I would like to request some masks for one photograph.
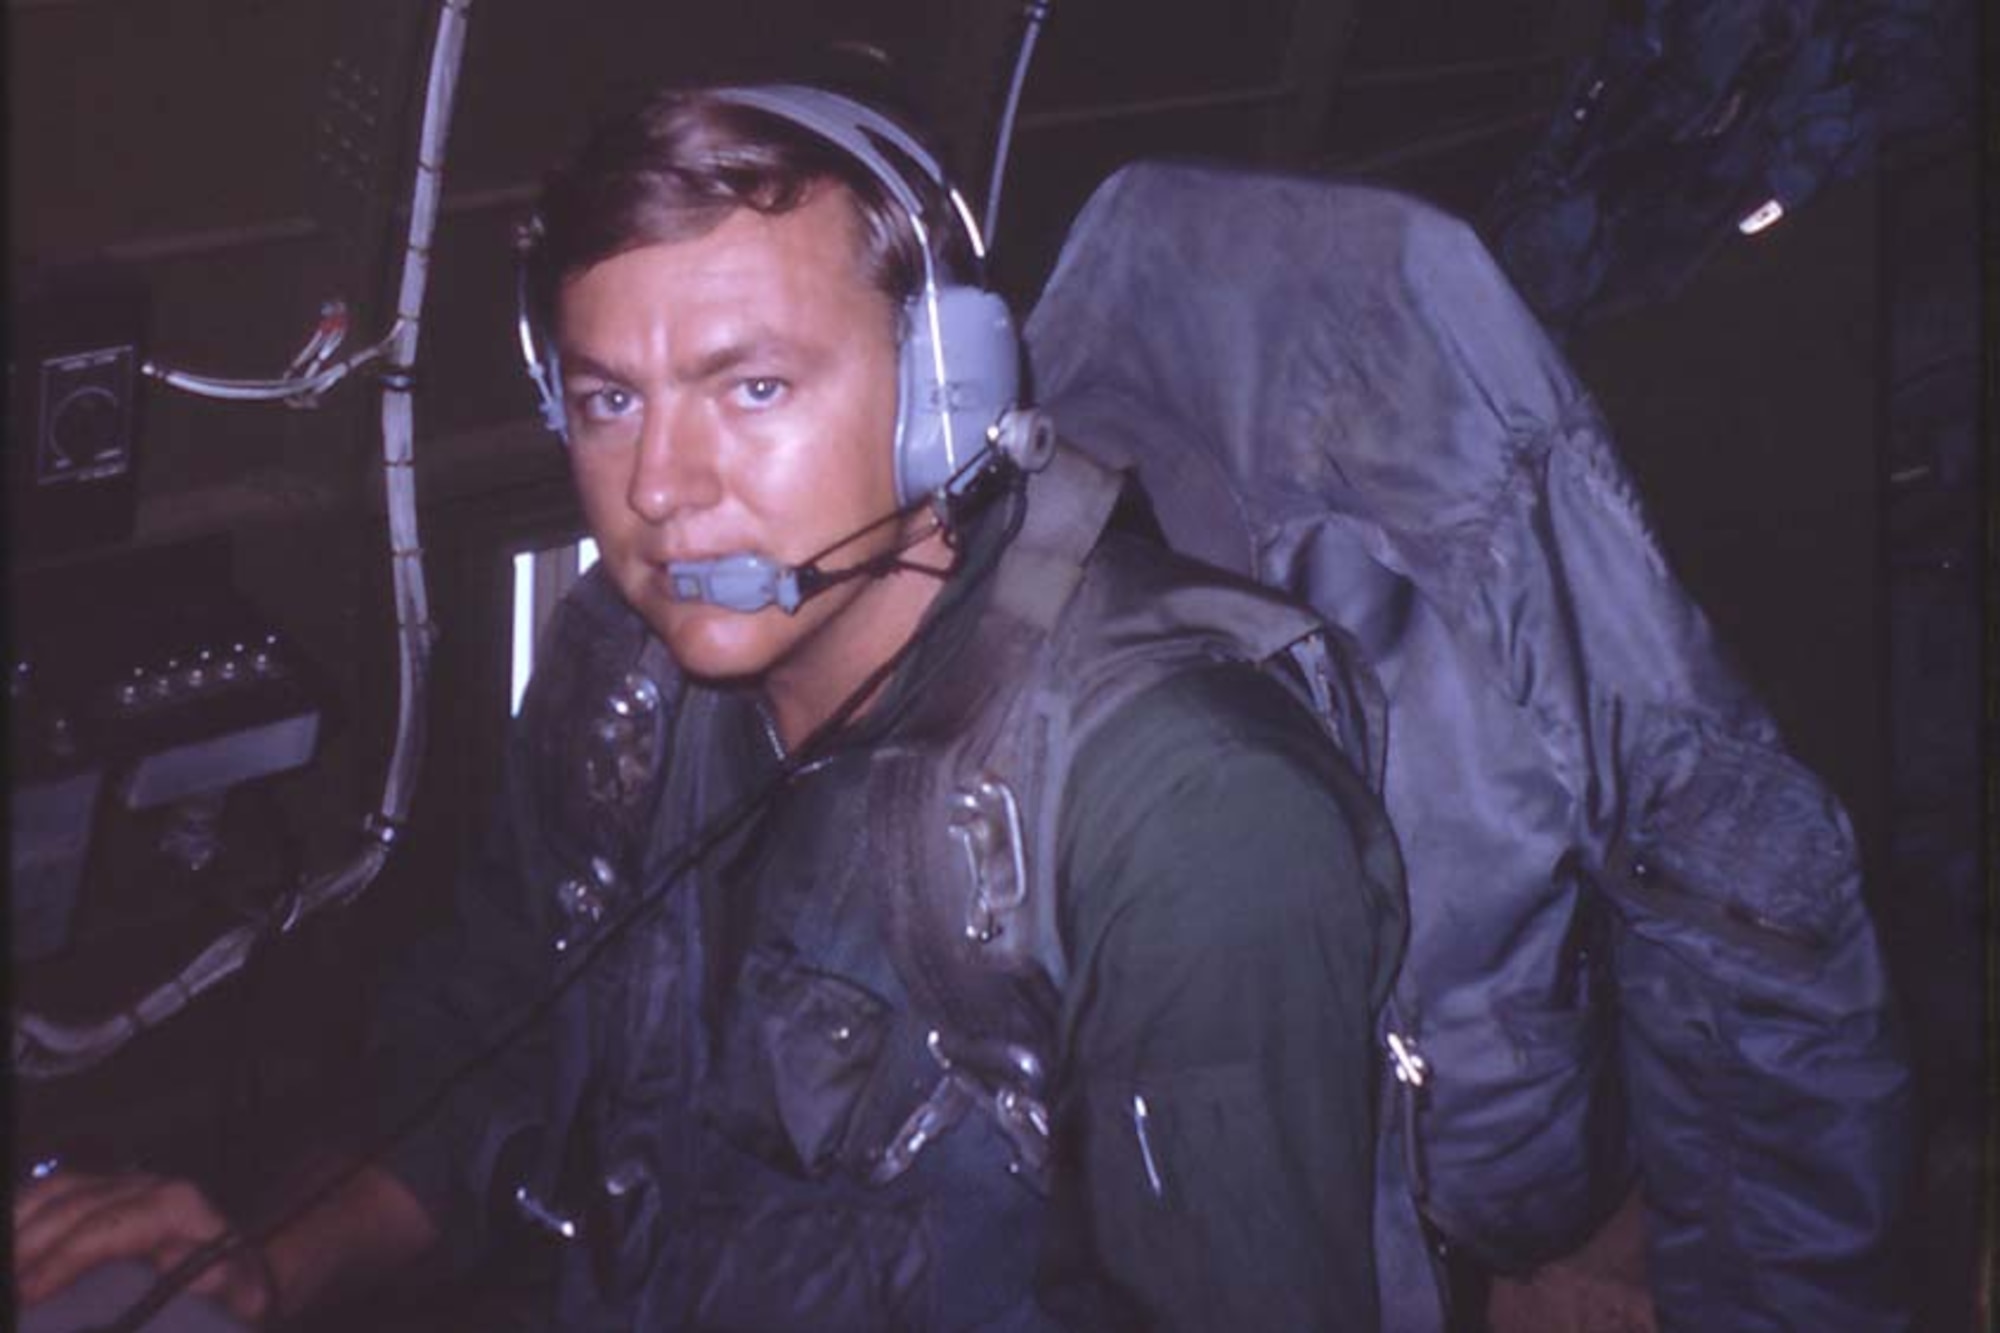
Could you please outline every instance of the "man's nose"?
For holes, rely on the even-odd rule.
[[[635,513],[650,522],[662,522],[681,510],[698,509],[714,503],[719,494],[714,435],[696,407],[669,404],[648,408],[642,429],[628,491],[628,504]]]

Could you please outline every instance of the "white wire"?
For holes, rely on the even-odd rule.
[[[209,376],[162,366],[150,361],[141,364],[142,373],[177,389],[211,398],[233,401],[255,402],[288,400],[325,392],[357,369],[386,355],[390,347],[386,340],[309,375],[264,379],[239,379]]]
[[[977,222],[963,196],[955,187],[946,186],[946,195],[959,217],[973,249],[976,260],[982,263],[987,259],[987,243]]]
[[[1027,73],[1042,25],[1050,10],[1050,0],[1029,0],[1023,8],[1027,23],[1016,59],[1009,89],[998,128],[986,199],[984,235],[990,245],[995,242],[1005,173],[1011,150],[1011,140]]]
[[[384,341],[312,374],[263,379],[239,379],[202,375],[146,362],[141,372],[176,389],[210,398],[243,402],[293,401],[324,393],[357,368],[390,354],[399,365],[412,365],[416,350],[417,319],[428,278],[428,248],[407,248],[399,285],[396,323]],[[447,129],[466,32],[465,13],[472,0],[443,0],[426,86],[424,120],[411,199],[410,238],[432,236],[442,193],[442,157],[447,135],[432,128]],[[305,360],[330,335],[323,325],[298,359]]]

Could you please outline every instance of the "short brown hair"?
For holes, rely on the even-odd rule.
[[[858,218],[862,275],[899,306],[922,288],[924,256],[905,212],[870,171],[821,137],[776,115],[732,102],[702,90],[658,92],[634,111],[602,127],[574,159],[546,178],[526,257],[530,298],[537,320],[549,327],[561,283],[599,262],[647,245],[692,239],[704,235],[740,207],[775,216],[800,206],[822,182],[833,181],[846,188]],[[921,178],[910,183],[927,208],[925,229],[933,238],[951,231],[934,225],[944,205]]]

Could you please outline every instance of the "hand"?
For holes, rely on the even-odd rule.
[[[31,1184],[17,1195],[13,1209],[15,1290],[22,1307],[31,1306],[63,1289],[89,1269],[107,1261],[124,1258],[144,1260],[164,1274],[202,1245],[227,1233],[229,1224],[203,1193],[189,1182],[134,1173],[113,1176],[61,1173]],[[188,1290],[212,1297],[245,1324],[260,1325],[273,1310],[276,1294],[268,1264],[262,1252],[251,1246],[233,1251],[197,1276]]]

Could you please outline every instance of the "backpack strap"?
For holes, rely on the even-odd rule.
[[[1081,581],[1084,562],[1107,526],[1124,484],[1124,476],[1069,448],[1058,448],[1044,475],[1032,482],[1032,502],[1021,530],[997,574],[994,593],[996,610],[1048,634]]]

